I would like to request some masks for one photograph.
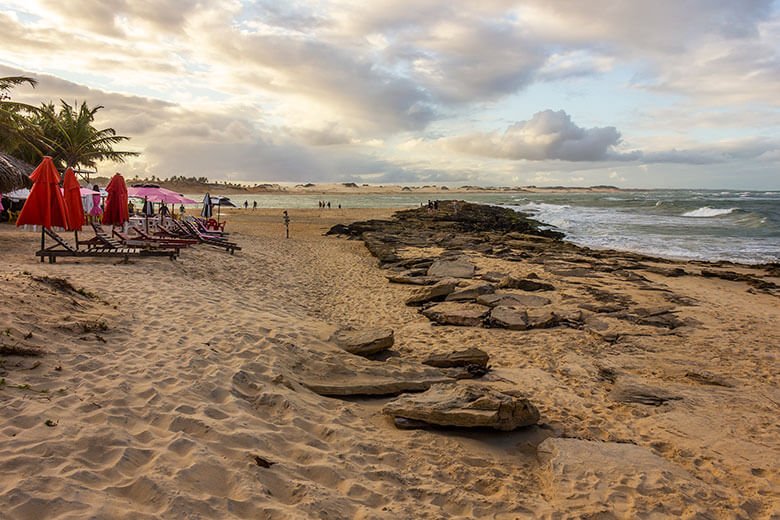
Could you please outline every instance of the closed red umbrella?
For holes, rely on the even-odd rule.
[[[45,239],[44,228],[59,227],[67,228],[68,222],[64,199],[59,188],[60,177],[51,157],[45,156],[39,165],[30,176],[33,181],[33,186],[16,222],[16,226],[29,225],[41,225],[41,251],[45,246]],[[41,263],[45,258],[41,256]]]
[[[45,228],[58,227],[67,228],[68,222],[64,200],[59,187],[60,176],[50,156],[45,156],[40,164],[29,177],[35,182],[19,216],[16,225],[40,225]]]
[[[63,182],[64,196],[68,220],[67,230],[80,231],[84,222],[84,213],[81,195],[81,188],[72,169],[68,168],[65,173]]]
[[[116,173],[112,178],[106,188],[108,194],[105,204],[105,209],[102,220],[102,224],[108,224],[120,226],[129,220],[128,201],[128,194],[125,181],[121,174]]]

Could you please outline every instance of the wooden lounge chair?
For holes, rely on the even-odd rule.
[[[212,235],[208,235],[200,232],[191,222],[185,221],[174,221],[174,224],[179,227],[180,230],[190,236],[190,237],[198,239],[200,243],[222,248],[232,254],[237,250],[241,250],[241,247],[237,244],[226,239]]]
[[[176,258],[173,252],[163,252],[163,255],[150,255],[141,249],[124,247],[120,248],[108,248],[95,246],[87,249],[78,249],[74,247],[58,234],[49,228],[44,228],[43,232],[51,238],[56,244],[42,249],[36,252],[36,256],[41,257],[41,261],[48,257],[50,263],[56,263],[57,257],[76,257],[80,258],[91,257],[99,257],[122,258],[126,263],[132,255],[134,257],[141,256],[168,256],[172,259]]]
[[[105,231],[99,223],[91,223],[95,233],[95,237],[85,242],[79,242],[79,245],[84,244],[88,246],[88,249],[96,248],[107,249],[126,249],[130,248],[137,249],[141,255],[152,256],[168,256],[174,259],[178,254],[178,249],[164,249],[144,247],[137,244],[126,244],[110,235]]]
[[[176,243],[172,243],[162,240],[164,239],[158,240],[146,239],[139,236],[132,236],[125,233],[118,229],[114,228],[112,230],[112,237],[116,237],[125,247],[137,247],[142,249],[159,250],[172,250],[178,256],[182,247],[187,247],[189,244]]]
[[[183,238],[171,233],[166,229],[161,229],[157,234],[149,234],[141,228],[135,225],[131,230],[139,237],[146,240],[154,241],[158,241],[162,243],[174,245],[180,245],[181,247],[185,247],[199,243],[198,239],[190,238]]]

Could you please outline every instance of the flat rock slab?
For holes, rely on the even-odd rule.
[[[425,286],[432,285],[440,281],[440,278],[431,277],[427,276],[413,275],[406,273],[395,273],[386,275],[389,282],[393,283],[415,285]]]
[[[441,426],[464,427],[487,427],[505,431],[510,431],[520,427],[538,423],[540,416],[535,406],[525,397],[514,393],[498,391],[486,385],[474,384],[439,384],[420,394],[402,396],[385,405],[383,412],[393,417]]]
[[[471,303],[445,302],[428,308],[422,311],[422,314],[436,323],[443,325],[470,326],[481,326],[484,318],[488,315],[490,309],[482,305]]]
[[[611,513],[603,518],[654,518],[658,507],[663,503],[664,511],[677,517],[694,517],[707,503],[705,497],[711,494],[710,488],[682,468],[655,454],[649,449],[631,444],[590,441],[566,438],[548,438],[537,447],[537,456],[543,468],[542,484],[555,502],[560,504],[568,510],[577,512],[577,517],[601,517],[607,510]]]
[[[342,396],[396,395],[409,391],[424,391],[434,384],[455,381],[440,369],[396,358],[392,358],[384,362],[376,362],[350,354],[333,344],[313,340],[309,346],[291,344],[271,345],[272,351],[267,361],[248,363],[234,377],[234,390],[242,394],[253,393],[246,391],[252,381],[260,384],[254,393],[261,392],[264,381],[272,380],[277,384],[293,385],[298,384],[324,396]]]
[[[428,276],[444,278],[448,277],[459,278],[472,278],[475,273],[475,265],[465,258],[457,258],[453,259],[446,259],[436,260],[428,269]]]
[[[443,300],[451,293],[455,290],[459,282],[456,278],[446,278],[432,285],[420,288],[415,291],[412,296],[407,299],[406,304],[411,306],[416,305],[420,305],[434,301],[439,301]]]
[[[352,354],[364,356],[372,355],[388,349],[394,345],[394,331],[389,328],[377,328],[379,329],[351,330],[344,329],[339,331],[333,336],[332,340],[341,348]]]
[[[484,294],[476,298],[477,303],[493,307],[499,306],[516,307],[542,307],[551,303],[551,300],[542,296],[519,293],[506,293],[500,293]]]
[[[462,301],[475,300],[480,296],[489,294],[494,292],[496,287],[491,283],[482,281],[478,281],[467,285],[464,287],[458,287],[446,297],[446,300],[451,301]]]
[[[492,309],[490,313],[489,322],[491,326],[499,328],[504,328],[512,330],[521,330],[551,328],[559,325],[562,318],[555,313],[550,311],[528,311],[524,309],[516,307],[497,306]]]
[[[483,367],[487,367],[489,357],[487,353],[481,349],[474,347],[458,351],[438,354],[434,354],[423,361],[424,364],[440,368],[446,368],[465,367],[471,365],[475,365]]]
[[[655,406],[660,406],[670,401],[683,399],[682,397],[667,389],[644,381],[633,377],[623,376],[618,378],[610,393],[610,397],[615,400],[626,403],[634,403]]]
[[[532,292],[537,291],[550,291],[555,289],[555,287],[549,283],[537,281],[529,278],[522,279],[509,276],[501,280],[498,286],[499,288],[516,289]]]

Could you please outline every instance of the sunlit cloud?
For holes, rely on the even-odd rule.
[[[488,184],[605,182],[618,170],[621,182],[643,184],[677,182],[703,186],[733,170],[747,172],[733,182],[759,186],[770,182],[778,164],[780,106],[775,88],[780,82],[780,15],[772,0],[708,0],[641,2],[553,0],[530,0],[521,4],[499,0],[460,5],[434,0],[386,0],[272,1],[120,0],[108,3],[97,0],[5,0],[0,11],[0,75],[27,74],[41,80],[38,89],[18,88],[13,96],[27,102],[84,100],[105,106],[100,121],[133,138],[126,146],[143,154],[122,167],[139,174],[183,174],[255,181],[372,179],[366,182],[426,182]],[[658,175],[659,168],[674,170],[675,176]],[[618,113],[612,104],[628,107]]]

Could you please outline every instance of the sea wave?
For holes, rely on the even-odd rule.
[[[720,216],[727,215],[737,210],[737,208],[712,208],[705,206],[682,214],[683,217],[688,217],[703,218]]]

